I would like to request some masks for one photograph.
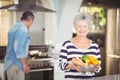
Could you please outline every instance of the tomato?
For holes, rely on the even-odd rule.
[[[94,65],[94,63],[93,62],[89,62],[88,65]]]
[[[97,65],[99,63],[98,59],[93,56],[88,56],[90,61],[91,62],[95,65]]]

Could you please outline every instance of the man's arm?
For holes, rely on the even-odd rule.
[[[27,61],[27,59],[25,58],[20,58],[21,61],[23,65],[24,71],[26,73],[30,72],[29,71],[29,67]]]

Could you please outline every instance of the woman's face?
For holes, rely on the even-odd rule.
[[[77,35],[82,36],[86,36],[89,31],[88,23],[84,20],[80,20],[82,21],[77,22],[75,26],[75,28]]]

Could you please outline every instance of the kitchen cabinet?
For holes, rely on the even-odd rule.
[[[107,19],[108,17],[107,21],[107,25],[106,40],[106,75],[119,74],[120,74],[120,41],[119,43],[120,39],[120,34],[119,36],[120,32],[120,22],[119,24],[120,20],[120,10],[119,8],[115,9],[117,8],[111,8],[113,9],[108,9],[107,12]]]
[[[117,74],[120,73],[120,56],[114,55],[115,54],[111,55],[113,54],[108,54],[106,58],[107,60],[107,73],[106,71],[107,75],[113,74]]]

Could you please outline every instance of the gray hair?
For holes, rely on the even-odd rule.
[[[74,27],[77,23],[78,22],[82,20],[84,20],[88,23],[89,27],[88,25],[89,29],[91,24],[90,23],[91,18],[89,14],[85,13],[81,13],[81,14],[76,15],[73,21]]]

